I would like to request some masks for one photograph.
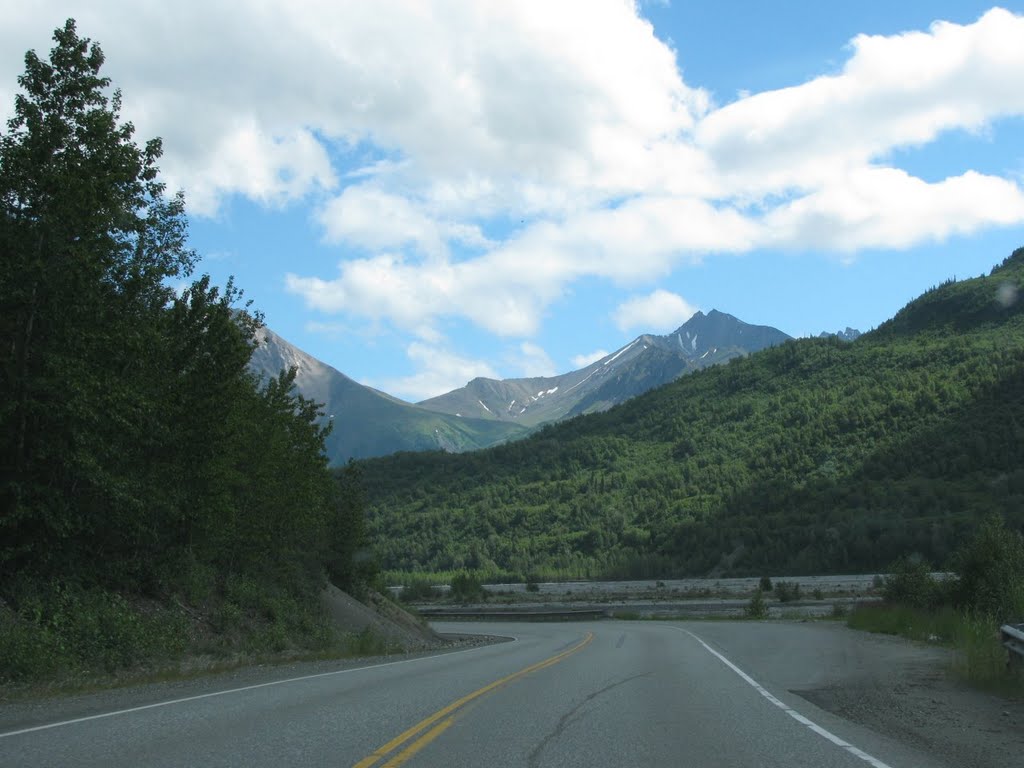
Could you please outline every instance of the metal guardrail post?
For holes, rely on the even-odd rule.
[[[1005,625],[1001,627],[1001,635],[1004,647],[1006,647],[1008,652],[1008,666],[1012,668],[1020,668],[1024,661],[1024,624],[1016,625]]]

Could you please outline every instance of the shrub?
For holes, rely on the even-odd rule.
[[[528,580],[526,583],[525,588],[527,592],[535,593],[539,592],[539,585],[536,581],[532,580]]]
[[[762,592],[773,592],[773,584],[771,579],[768,575],[763,575],[760,579],[759,587]]]
[[[478,578],[468,573],[464,572],[457,575],[452,579],[449,593],[452,599],[457,601],[464,602],[481,601],[486,600],[487,594]]]
[[[942,590],[932,575],[930,567],[926,561],[916,558],[899,558],[890,568],[890,573],[885,579],[882,590],[884,599],[888,602],[920,609],[929,609],[937,607],[942,599]]]
[[[0,624],[0,672],[0,682],[17,681],[48,676],[70,663],[64,652],[58,637],[48,629],[18,617],[2,617]]]
[[[993,515],[985,520],[971,541],[956,554],[953,566],[959,577],[952,587],[955,601],[959,607],[992,617],[997,622],[1024,618],[1024,539],[1018,531],[1008,530],[999,516]]]
[[[120,594],[98,588],[87,588],[55,581],[45,585],[39,585],[21,595],[18,613],[4,611],[9,615],[0,618],[0,678],[21,679],[44,676],[64,670],[79,669],[114,671],[148,659],[175,657],[185,649],[186,627],[183,617],[176,612],[154,605],[131,604]]]
[[[780,602],[784,603],[797,601],[801,599],[801,592],[800,585],[796,582],[784,582],[778,582],[775,586],[775,595]]]
[[[753,619],[763,619],[768,617],[768,608],[761,589],[757,589],[754,593],[751,599],[745,609],[745,617]]]
[[[370,625],[359,632],[349,636],[347,652],[355,656],[374,656],[385,655],[393,650],[397,650],[398,646],[389,642],[387,638],[374,630]]]

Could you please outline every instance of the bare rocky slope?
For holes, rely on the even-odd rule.
[[[325,613],[339,630],[346,633],[357,634],[369,631],[385,641],[386,645],[405,651],[414,651],[437,647],[446,642],[424,622],[420,621],[376,592],[370,591],[365,604],[333,585],[328,585],[320,595],[320,601]]]

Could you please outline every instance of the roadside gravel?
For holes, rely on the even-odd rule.
[[[807,691],[794,691],[818,706],[881,733],[938,755],[946,755],[953,764],[967,768],[1007,768],[1024,764],[1024,700],[1007,698],[972,689],[950,677],[941,666],[922,666],[888,669],[883,677],[870,677]]]

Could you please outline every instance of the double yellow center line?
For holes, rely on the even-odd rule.
[[[438,737],[454,722],[459,710],[469,703],[502,686],[534,672],[556,664],[589,644],[593,639],[593,633],[588,633],[581,642],[563,652],[504,677],[450,703],[380,747],[365,758],[355,764],[354,768],[370,768],[412,739],[411,743],[384,763],[380,768],[393,768],[401,765]]]

